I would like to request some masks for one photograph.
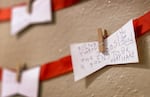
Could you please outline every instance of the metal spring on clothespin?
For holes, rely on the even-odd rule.
[[[103,53],[106,51],[104,40],[105,39],[108,37],[108,34],[106,29],[98,28],[98,37],[99,47],[99,51]]]

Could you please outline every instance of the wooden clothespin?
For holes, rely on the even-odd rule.
[[[19,83],[21,81],[21,77],[22,73],[25,68],[25,64],[20,64],[18,65],[17,66],[16,71],[17,71],[16,75],[16,79]]]
[[[99,51],[103,53],[105,52],[105,46],[104,39],[108,37],[107,30],[100,28],[98,30],[98,35],[99,47]]]
[[[30,15],[32,12],[32,5],[34,1],[35,0],[27,0],[27,11]]]

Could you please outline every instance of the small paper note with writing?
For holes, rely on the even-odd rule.
[[[136,43],[134,30],[133,25],[133,23],[131,19],[129,22],[125,24],[125,25],[115,32],[110,36],[106,39],[104,40],[106,47],[106,52],[104,53],[100,53],[99,50],[98,46],[98,42],[89,42],[85,43],[73,44],[71,46],[71,53],[73,65],[73,69],[74,73],[75,81],[79,80],[102,68],[107,65],[123,64],[128,63],[136,63],[139,61],[138,58],[137,46]]]
[[[24,71],[22,74],[21,81],[19,84],[18,81],[16,79],[16,73],[15,73],[12,71],[6,69],[5,68],[3,72],[2,83],[2,90],[1,97],[9,97],[17,94],[27,97],[38,97],[39,80],[39,78],[40,68],[38,67],[30,70]]]
[[[32,6],[32,12],[30,15],[27,10],[27,6],[25,5],[26,6],[21,6],[15,7],[12,9],[12,13],[11,26],[11,34],[14,35],[15,35],[26,28],[27,27],[32,24],[43,23],[50,22],[52,19],[51,1],[52,0],[35,0]]]

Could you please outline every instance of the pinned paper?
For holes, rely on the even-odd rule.
[[[15,7],[12,9],[12,13],[11,26],[11,34],[14,35],[18,34],[19,32],[23,30],[27,27],[32,24],[43,23],[50,22],[52,19],[51,1],[52,0],[35,0],[33,3],[32,9],[32,13],[30,15],[27,10],[27,6],[25,5],[26,6],[21,6]]]
[[[40,68],[38,67],[27,71],[24,71],[21,78],[21,82],[19,84],[18,81],[16,79],[16,73],[15,73],[12,71],[6,69],[3,71],[2,84],[2,88],[1,97],[9,97],[14,95],[19,94],[26,97],[38,97],[39,80],[39,78]]]
[[[73,69],[74,73],[75,81],[79,80],[86,77],[87,76],[100,69],[107,65],[123,64],[128,63],[136,63],[139,61],[138,58],[137,47],[135,38],[135,34],[133,26],[133,21],[131,20],[127,23],[121,28],[106,39],[105,38],[104,42],[106,46],[106,52],[104,53],[100,53],[98,48],[98,42],[89,42],[85,43],[73,44],[71,46],[71,53],[73,65]]]

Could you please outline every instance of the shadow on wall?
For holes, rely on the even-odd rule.
[[[105,67],[100,70],[96,72],[91,75],[90,74],[87,78],[86,76],[85,83],[85,87],[88,88],[96,79],[97,78],[104,73],[109,70],[109,69],[118,67],[125,68],[125,67],[130,68],[135,68],[146,69],[150,69],[150,62],[149,57],[150,59],[150,54],[148,53],[150,49],[148,46],[150,44],[144,40],[146,40],[145,37],[148,37],[150,34],[150,33],[147,33],[147,34],[139,38],[138,39],[137,43],[138,49],[139,59],[139,63],[137,64],[131,64],[121,65],[109,66]]]

